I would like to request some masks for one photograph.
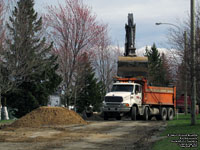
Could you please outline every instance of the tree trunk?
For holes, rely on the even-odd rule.
[[[0,104],[0,121],[2,119],[1,115],[2,111],[2,106]]]
[[[1,98],[1,90],[0,92],[0,121],[2,119],[1,115],[2,111],[2,107]]]
[[[7,108],[5,105],[4,107],[2,107],[3,116],[1,117],[5,120],[9,120],[9,118]]]
[[[7,112],[6,102],[6,98],[4,98],[4,100],[2,104],[3,104],[2,107],[2,119],[5,120],[9,120],[8,111]]]
[[[188,111],[188,101],[186,100],[188,100],[187,96],[188,98],[187,94],[188,96],[187,91],[187,82],[188,78],[187,80],[188,73],[186,72],[188,72],[187,67],[187,53],[186,55],[187,49],[187,34],[185,30],[184,32],[184,46],[185,44],[184,49],[184,64],[185,70],[184,79],[185,77],[184,85],[185,83],[184,88],[184,101],[185,111],[185,115],[187,115]]]

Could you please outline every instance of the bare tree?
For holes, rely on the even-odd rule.
[[[74,85],[74,79],[75,81],[74,75],[76,72],[76,68],[78,64],[78,60],[79,56],[86,52],[91,51],[95,44],[100,40],[101,40],[99,35],[105,30],[106,26],[96,21],[96,16],[92,14],[91,9],[87,5],[83,4],[82,0],[65,0],[65,5],[60,5],[57,7],[48,6],[48,13],[45,18],[48,23],[48,29],[53,40],[55,44],[54,51],[58,55],[58,59],[60,66],[59,71],[63,78],[63,84],[66,90],[65,91],[66,95],[70,98],[72,95],[72,88]],[[69,105],[69,100],[68,103]]]
[[[99,79],[103,84],[106,92],[110,91],[111,85],[113,81],[113,76],[116,76],[117,68],[117,60],[119,55],[121,55],[119,47],[113,47],[112,48],[110,39],[108,36],[106,30],[101,36],[101,41],[96,45],[95,50],[95,56],[93,60],[93,64],[96,70],[97,77],[99,78]]]
[[[178,53],[176,53],[177,57],[178,55],[180,59],[178,60],[179,64],[177,75],[177,83],[178,87],[177,90],[179,91],[180,95],[183,90],[184,92],[184,87],[182,83],[184,83],[185,79],[185,74],[187,74],[187,79],[188,81],[192,81],[193,74],[194,72],[192,70],[192,55],[191,46],[189,41],[191,40],[190,33],[190,19],[188,15],[188,18],[182,22],[180,23],[179,28],[170,28],[169,37],[168,35],[169,42],[173,47],[174,48],[178,50]],[[198,65],[200,62],[200,6],[198,3],[196,11],[196,36],[196,48],[195,50],[196,56],[195,65],[196,63],[195,70],[196,74],[199,74],[200,72],[200,66]],[[200,104],[200,78],[199,76],[195,76],[197,77],[197,103]],[[192,91],[191,92],[192,86],[191,82],[187,82],[188,87],[187,89],[188,95],[191,95]],[[186,38],[184,38],[184,34],[185,30],[187,34]],[[185,47],[186,45],[187,49],[185,51]],[[187,39],[187,41],[184,40]]]

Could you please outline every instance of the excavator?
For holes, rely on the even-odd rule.
[[[134,22],[133,15],[134,14],[130,13],[128,15],[128,24],[125,24],[125,29],[126,33],[125,38],[125,51],[124,56],[119,56],[118,59],[118,63],[117,76],[123,78],[147,78],[148,68],[148,58],[146,57],[138,57],[136,54],[135,41],[135,37],[136,25]]]

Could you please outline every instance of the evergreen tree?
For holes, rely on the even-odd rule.
[[[47,69],[46,71],[39,75],[32,76],[31,81],[27,82],[23,82],[16,90],[10,92],[6,95],[7,99],[7,105],[13,108],[17,108],[14,111],[14,116],[18,118],[28,113],[34,109],[39,107],[40,106],[46,106],[48,102],[48,98],[50,94],[52,94],[56,91],[58,86],[61,82],[61,78],[60,76],[56,74],[55,70],[56,70],[58,66],[56,64],[55,68]]]
[[[87,55],[88,54],[84,54],[84,66],[85,66],[83,70],[82,69],[83,73],[81,79],[82,82],[81,85],[82,88],[80,88],[77,101],[77,108],[78,112],[82,112],[87,109],[91,106],[93,107],[93,111],[99,111],[102,102],[101,93],[103,85],[100,81],[99,83],[95,77],[95,74],[90,62],[89,61]]]
[[[58,65],[56,63],[57,57],[50,53],[52,46],[52,42],[48,47],[44,36],[42,39],[42,20],[41,16],[38,20],[38,15],[34,9],[34,0],[19,0],[16,7],[15,7],[11,17],[9,19],[10,22],[7,25],[10,32],[10,38],[7,43],[8,43],[9,49],[5,57],[8,63],[12,64],[15,71],[15,75],[13,78],[15,82],[20,81],[15,90],[11,91],[5,95],[8,100],[7,104],[11,107],[16,109],[15,116],[20,117],[24,115],[34,109],[42,105],[47,105],[49,95],[55,92],[57,88],[61,81],[61,77],[56,74],[56,70],[58,69]]]
[[[160,86],[165,86],[169,83],[168,82],[166,78],[166,71],[164,65],[164,61],[162,61],[160,54],[158,51],[156,46],[155,44],[155,42],[149,51],[147,47],[146,50],[146,55],[148,58],[148,79],[150,84]]]
[[[5,56],[8,62],[12,64],[14,69],[16,70],[16,73],[14,77],[15,80],[23,80],[27,81],[31,79],[28,78],[33,74],[43,71],[45,67],[46,63],[45,61],[49,61],[50,57],[55,57],[49,55],[49,52],[52,46],[52,43],[51,45],[47,47],[45,41],[45,40],[44,36],[41,40],[42,33],[41,28],[42,30],[42,18],[37,19],[38,15],[35,11],[33,7],[34,7],[34,1],[32,0],[18,0],[17,5],[12,13],[12,16],[9,17],[9,23],[7,23],[7,26],[10,34],[7,42],[9,47],[7,53]]]

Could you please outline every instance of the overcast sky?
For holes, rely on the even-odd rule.
[[[190,7],[190,0],[83,0],[84,3],[92,7],[92,11],[97,15],[97,19],[107,24],[109,28],[109,34],[112,38],[113,44],[118,44],[123,47],[125,39],[125,31],[124,26],[127,21],[127,17],[128,13],[134,13],[134,20],[136,24],[136,49],[147,45],[151,45],[155,42],[158,47],[165,47],[169,48],[169,45],[165,44],[167,40],[166,41],[166,37],[168,30],[170,26],[164,25],[156,26],[155,23],[158,22],[164,22],[178,24],[179,20],[183,20],[187,18],[189,13]],[[47,5],[55,5],[59,2],[64,4],[64,0],[35,0],[36,5],[35,6],[37,11],[44,11],[43,7]]]

